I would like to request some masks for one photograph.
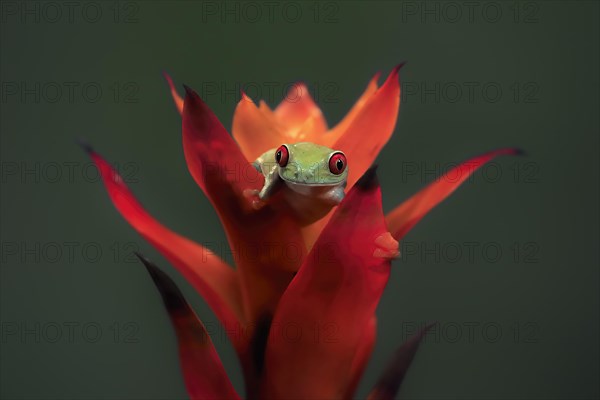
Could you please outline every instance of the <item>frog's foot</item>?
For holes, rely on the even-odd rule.
[[[258,210],[262,208],[266,203],[266,202],[260,199],[259,195],[260,191],[259,190],[251,189],[245,189],[242,194],[250,204],[251,205],[253,209]]]
[[[400,256],[399,246],[399,242],[394,239],[390,232],[385,232],[387,233],[382,234],[375,239],[376,248],[373,254],[374,257],[389,259],[394,259]]]

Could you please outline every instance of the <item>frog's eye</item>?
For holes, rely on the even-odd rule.
[[[347,165],[347,161],[345,156],[343,153],[337,152],[332,155],[329,160],[329,168],[332,174],[339,175],[345,171]]]
[[[288,164],[289,156],[289,152],[287,146],[283,145],[281,145],[276,151],[275,156],[275,160],[279,165],[280,167],[284,167]]]

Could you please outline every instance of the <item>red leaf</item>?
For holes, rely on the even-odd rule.
[[[202,296],[225,326],[230,327],[239,326],[239,322],[242,317],[242,306],[238,280],[235,270],[230,267],[222,260],[208,249],[190,240],[175,233],[162,225],[149,214],[136,199],[115,170],[98,154],[88,146],[84,144],[84,148],[98,167],[108,194],[114,205],[128,223],[173,264],[178,270]]]
[[[262,398],[340,398],[344,396],[351,379],[353,361],[366,326],[372,317],[390,273],[390,260],[373,256],[378,248],[375,242],[378,237],[387,233],[381,208],[381,195],[375,172],[371,168],[352,189],[337,209],[282,298],[274,318],[267,344]]]
[[[160,269],[141,254],[137,254],[148,271],[161,295],[177,336],[178,341],[180,362],[186,387],[191,399],[240,399],[229,379],[207,331],[174,282]]]
[[[366,326],[352,363],[351,378],[344,397],[346,399],[353,399],[355,391],[359,384],[369,360],[376,340],[377,326],[377,319],[374,315]]]
[[[445,199],[451,194],[470,176],[480,167],[495,157],[501,155],[515,155],[520,154],[520,150],[513,148],[504,148],[487,153],[471,159],[463,163],[452,169],[401,204],[386,216],[386,224],[396,240],[400,240],[433,208]]]
[[[284,211],[275,209],[267,205],[255,211],[250,202],[243,194],[246,189],[260,189],[264,179],[248,162],[235,142],[205,103],[191,89],[186,88],[183,116],[183,143],[186,160],[191,174],[214,206],[224,227],[237,264],[248,327],[253,327],[256,321],[270,319],[279,300],[305,256],[306,249],[296,222]],[[256,366],[257,360],[249,361],[256,353],[249,348],[242,351],[241,357],[246,372]],[[243,339],[253,341],[253,332],[248,332]]]

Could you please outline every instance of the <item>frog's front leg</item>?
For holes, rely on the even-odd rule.
[[[260,200],[265,200],[270,197],[281,178],[279,177],[278,170],[278,166],[275,160],[275,155],[276,149],[270,149],[257,158],[253,163],[253,165],[264,177],[264,184],[262,189],[257,193]]]
[[[255,160],[252,164],[256,170],[260,172],[264,177],[264,184],[261,190],[248,189],[244,191],[244,194],[247,198],[252,199],[252,204],[254,208],[259,209],[265,204],[265,200],[269,198],[275,189],[281,178],[279,177],[277,165],[274,161],[274,157],[275,149],[271,149],[263,154]],[[258,199],[254,198],[258,195]]]
[[[273,192],[279,182],[281,178],[279,177],[277,165],[273,162],[271,166],[265,166],[263,163],[262,167],[264,178],[264,184],[262,189],[258,192],[258,196],[261,200],[265,200],[269,198]]]

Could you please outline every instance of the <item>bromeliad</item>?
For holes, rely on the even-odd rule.
[[[346,117],[331,130],[303,84],[297,84],[294,97],[285,100],[273,110],[262,101],[257,105],[243,93],[234,115],[232,137],[195,92],[186,87],[185,99],[179,96],[170,77],[166,75],[176,105],[182,117],[183,147],[189,171],[218,213],[235,257],[235,269],[210,250],[166,228],[145,211],[112,167],[94,149],[86,148],[100,170],[110,198],[122,216],[186,278],[211,307],[225,329],[240,359],[246,386],[246,399],[329,399],[352,398],[376,339],[375,311],[390,274],[391,260],[398,255],[398,243],[430,210],[447,197],[479,167],[500,154],[516,154],[516,149],[500,149],[472,159],[447,172],[452,179],[439,178],[384,216],[380,189],[372,163],[393,133],[400,103],[399,65],[379,88],[376,75]],[[177,335],[185,384],[191,398],[238,398],[203,325],[169,277],[147,259],[139,255],[163,297]],[[369,397],[374,400],[393,398],[425,330],[403,344]],[[314,331],[333,328],[336,340],[315,337]],[[294,341],[286,335],[286,327],[294,327]],[[293,170],[286,168],[292,159],[296,164]]]

